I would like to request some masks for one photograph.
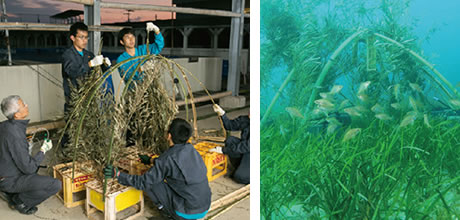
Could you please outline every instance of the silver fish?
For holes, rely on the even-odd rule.
[[[349,140],[353,138],[359,133],[360,133],[361,129],[362,128],[353,128],[355,129],[351,129],[346,132],[344,136],[342,141],[344,142]]]

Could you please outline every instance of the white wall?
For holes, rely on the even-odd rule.
[[[64,95],[62,85],[61,64],[39,64],[37,65],[5,66],[0,66],[0,100],[10,95],[19,95],[29,106],[29,119],[33,122],[51,120],[55,120],[63,117]],[[199,58],[197,62],[188,62],[189,58],[182,58],[173,60],[189,71],[201,81],[208,90],[213,91],[221,91],[222,62],[221,58],[210,57],[212,58]],[[115,93],[120,86],[120,91],[122,91],[124,84],[116,70],[113,74],[113,78]],[[168,72],[167,76],[163,75],[163,81],[168,94],[172,95],[172,80]],[[195,79],[188,75],[189,80],[192,86],[192,92],[204,90]],[[0,122],[6,119],[3,114],[0,114]],[[183,80],[182,75],[178,80]],[[177,68],[176,72],[181,75]]]

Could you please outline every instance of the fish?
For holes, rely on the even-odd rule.
[[[340,92],[342,90],[343,86],[341,85],[334,85],[329,93],[331,94],[335,94]]]
[[[415,91],[422,93],[422,89],[421,88],[418,84],[414,83],[409,83],[409,86]]]
[[[364,102],[367,102],[369,98],[368,99],[368,95],[364,94],[358,94],[358,98]]]
[[[346,132],[344,136],[342,141],[344,142],[349,140],[353,138],[358,134],[360,133],[361,129],[362,128],[353,128],[355,129],[351,129]]]
[[[397,110],[401,109],[401,105],[398,103],[392,103],[391,106],[392,107]]]
[[[285,109],[289,114],[292,118],[296,118],[295,117],[304,119],[305,118],[301,113],[296,107],[286,107]]]
[[[372,111],[376,113],[380,113],[384,112],[384,108],[377,103],[378,104],[376,104],[371,108],[371,112]]]
[[[396,99],[399,99],[400,91],[400,84],[395,84],[393,88],[393,93]]]
[[[428,119],[428,115],[426,114],[424,114],[424,121],[425,125],[429,128],[431,128],[431,126]]]
[[[409,97],[409,102],[411,107],[416,111],[417,111],[417,104],[415,100],[410,96]]]
[[[329,93],[320,93],[320,96],[324,99],[332,100],[333,99],[333,95]]]
[[[327,130],[327,135],[331,135],[338,127],[338,126],[339,125],[335,124],[332,123],[328,125]]]
[[[408,112],[402,121],[401,120],[400,127],[404,127],[410,124],[414,124],[413,123],[415,120],[417,116],[412,113],[414,111]]]
[[[346,99],[344,100],[343,100],[339,106],[339,109],[343,109],[344,108],[348,105],[349,101],[350,100]]]
[[[355,105],[355,109],[360,112],[367,112],[368,111],[364,106],[360,105],[356,106]]]
[[[330,109],[334,108],[334,104],[332,103],[327,99],[319,99],[314,101],[318,106],[326,109]]]
[[[361,83],[358,91],[358,94],[360,94],[366,91],[371,82],[372,81],[368,81]]]
[[[381,114],[376,114],[375,117],[381,120],[392,120],[393,118],[384,113],[379,113]]]
[[[332,117],[328,117],[327,119],[326,117],[326,121],[330,124],[334,124],[341,125],[341,124],[336,118]]]
[[[357,111],[355,107],[348,107],[350,108],[345,108],[344,111],[351,116],[354,116],[359,117],[363,115],[361,113]]]
[[[458,109],[459,107],[460,109],[460,100],[456,99],[452,99],[448,101],[452,104],[452,105]]]

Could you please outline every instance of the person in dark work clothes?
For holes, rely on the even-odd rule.
[[[111,64],[110,60],[100,55],[96,56],[91,52],[85,49],[88,42],[88,28],[83,22],[76,22],[70,28],[70,38],[73,43],[71,47],[64,51],[62,55],[62,69],[63,85],[65,100],[64,111],[65,121],[67,122],[70,113],[69,110],[70,98],[71,92],[69,82],[76,88],[79,89],[81,85],[78,84],[78,80],[83,80],[85,76],[88,76],[92,67],[101,66],[104,62],[106,66],[110,66]],[[107,92],[111,92],[113,94],[114,89],[113,87],[112,76],[110,75],[106,80],[103,85]],[[69,138],[66,134],[61,142],[63,147],[66,144]]]
[[[214,111],[222,118],[223,123],[226,130],[235,131],[241,131],[241,139],[236,137],[230,136],[225,140],[225,144],[224,148],[220,147],[213,148],[209,151],[214,152],[222,153],[228,155],[231,163],[235,168],[235,170],[232,176],[235,181],[239,183],[246,184],[250,184],[250,140],[249,142],[250,134],[250,121],[249,116],[239,116],[238,118],[231,120],[226,115],[224,110],[218,105],[214,103],[213,107]]]
[[[25,120],[29,113],[27,104],[24,103],[20,97],[15,95],[5,98],[1,103],[1,109],[3,114],[9,119],[0,123],[0,190],[5,198],[7,199],[10,207],[14,208],[23,214],[34,214],[38,209],[36,206],[51,196],[57,193],[61,188],[62,182],[49,176],[42,176],[37,174],[38,169],[40,164],[43,160],[46,152],[52,148],[52,144],[51,140],[46,140],[37,154],[33,157],[29,155],[29,148],[26,136],[26,130],[29,120]]]
[[[207,214],[211,201],[211,192],[206,175],[207,169],[200,155],[193,146],[187,142],[192,134],[192,129],[189,123],[182,119],[177,118],[172,121],[168,131],[168,140],[170,148],[154,160],[154,166],[143,175],[130,175],[120,172],[115,168],[110,165],[104,169],[104,175],[109,178],[117,177],[120,184],[134,187],[145,192],[164,216],[150,218],[153,219],[164,219],[164,217],[175,219],[197,219],[202,218]],[[153,162],[151,158],[145,155],[139,155],[143,163],[149,164]]]

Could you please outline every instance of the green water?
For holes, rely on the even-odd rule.
[[[266,219],[458,219],[460,215],[460,141],[460,95],[452,78],[445,78],[430,58],[424,55],[423,48],[426,38],[422,38],[414,32],[418,25],[416,19],[408,15],[412,1],[279,1],[261,0],[261,78],[261,136],[261,216]]]

